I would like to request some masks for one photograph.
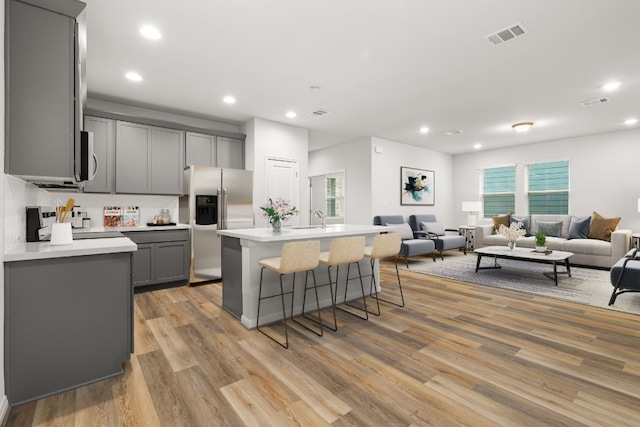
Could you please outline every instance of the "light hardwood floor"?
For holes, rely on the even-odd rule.
[[[402,271],[402,277],[407,303],[405,309],[382,303],[382,315],[366,321],[339,312],[339,330],[318,337],[295,325],[290,337],[290,349],[286,351],[256,331],[247,330],[221,307],[221,284],[211,284],[195,287],[179,287],[135,295],[135,351],[122,376],[11,409],[5,422],[6,426],[327,426],[422,426],[638,426],[640,415],[640,316],[475,285],[465,284]],[[396,278],[391,264],[385,262],[382,269],[385,283]]]

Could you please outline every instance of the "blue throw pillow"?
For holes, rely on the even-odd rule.
[[[509,223],[518,222],[522,222],[523,224],[522,228],[526,231],[526,236],[530,236],[531,235],[530,228],[531,221],[530,216],[515,216],[511,215],[509,219]]]
[[[570,222],[569,233],[568,239],[584,239],[588,238],[588,234],[590,229],[590,223],[591,217],[589,216],[584,218],[580,219],[576,217],[572,217]]]

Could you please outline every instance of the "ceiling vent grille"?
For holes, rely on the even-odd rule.
[[[451,130],[446,132],[445,131],[445,135],[449,135],[450,136],[459,134],[463,133],[462,131],[458,130]]]
[[[605,103],[609,101],[609,98],[605,97],[601,98],[599,98],[583,101],[580,102],[581,105],[586,107],[587,106],[595,105],[598,104]]]
[[[526,28],[521,21],[506,28],[493,33],[486,36],[484,38],[491,46],[495,47],[508,41],[510,41],[520,37],[528,34],[529,32]]]
[[[330,112],[327,110],[322,108],[318,108],[310,113],[313,116],[322,116],[327,114]]]

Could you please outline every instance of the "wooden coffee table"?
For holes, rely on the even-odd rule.
[[[569,258],[574,254],[570,252],[558,251],[537,252],[530,248],[515,248],[512,250],[505,246],[489,246],[475,249],[474,252],[477,256],[476,272],[481,269],[497,269],[502,268],[497,261],[498,258],[509,259],[532,262],[553,264],[553,273],[548,272],[542,273],[546,276],[554,280],[556,287],[558,284],[558,273],[564,273],[571,277]],[[481,260],[483,256],[490,256],[494,258],[494,262],[492,266],[480,266]],[[564,264],[566,271],[557,271],[557,264]]]

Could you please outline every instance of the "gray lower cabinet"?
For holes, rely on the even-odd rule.
[[[184,132],[179,130],[163,128],[128,122],[118,121],[116,125],[116,193],[153,194],[179,195],[183,193],[182,181],[183,177],[184,153]]]
[[[38,399],[123,373],[123,365],[133,351],[133,293],[131,279],[131,253],[107,254],[12,262],[5,262],[5,368],[6,392],[11,406]]]
[[[133,283],[135,287],[173,282],[188,282],[189,278],[190,254],[189,229],[179,230],[126,232],[122,233],[137,244],[138,250],[133,255]]]
[[[115,121],[110,119],[90,116],[85,116],[84,123],[84,129],[93,133],[94,149],[96,168],[96,174],[93,180],[88,182],[83,189],[84,192],[91,193],[112,193],[114,189],[115,139]]]

